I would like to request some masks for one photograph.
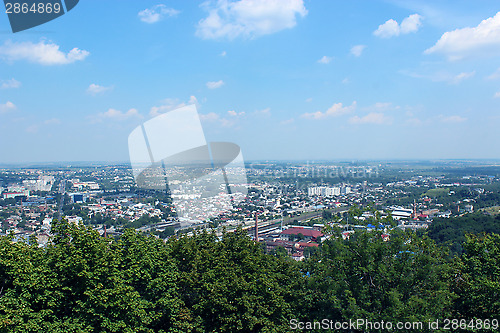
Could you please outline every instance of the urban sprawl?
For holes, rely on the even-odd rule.
[[[0,218],[2,235],[13,235],[13,241],[28,241],[34,237],[41,247],[51,240],[51,226],[54,219],[65,219],[71,223],[89,225],[104,237],[119,237],[125,228],[132,228],[165,239],[195,232],[202,229],[215,232],[219,236],[243,227],[254,240],[261,242],[269,252],[283,250],[296,260],[301,260],[312,253],[326,238],[336,234],[348,238],[358,230],[378,230],[384,240],[389,240],[393,230],[398,229],[418,231],[427,229],[435,218],[449,218],[472,213],[477,210],[497,214],[500,208],[489,204],[500,193],[497,189],[500,179],[497,174],[500,169],[496,164],[469,162],[395,162],[366,163],[257,162],[246,165],[247,184],[242,184],[248,189],[246,197],[231,207],[218,211],[209,219],[187,219],[178,216],[174,192],[139,189],[128,165],[73,165],[0,168]],[[215,210],[218,206],[205,203],[204,210]],[[338,231],[337,233],[325,232],[325,228]],[[191,200],[200,200],[199,196],[193,195]]]

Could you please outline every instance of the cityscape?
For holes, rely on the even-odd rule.
[[[165,240],[171,237],[203,230],[222,235],[222,231],[230,232],[242,227],[255,240],[265,243],[269,252],[281,247],[297,260],[303,260],[305,247],[317,246],[329,236],[321,232],[326,228],[339,228],[344,239],[357,230],[383,230],[385,239],[390,239],[391,230],[426,230],[433,226],[433,219],[454,218],[479,212],[495,215],[500,212],[499,174],[500,166],[497,162],[469,161],[448,161],[355,162],[350,163],[304,162],[252,162],[247,165],[248,195],[228,210],[220,207],[221,196],[205,202],[203,209],[220,213],[205,220],[179,217],[176,213],[185,202],[174,203],[175,194],[167,191],[141,189],[136,185],[130,168],[126,165],[99,165],[1,169],[1,210],[3,235],[13,234],[16,241],[27,241],[33,235],[41,248],[49,242],[52,220],[65,219],[71,223],[92,226],[102,237],[118,237],[129,227]],[[189,198],[194,201],[202,200],[195,195]]]

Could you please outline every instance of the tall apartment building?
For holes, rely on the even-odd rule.
[[[341,190],[340,187],[328,187],[322,186],[320,187],[312,187],[308,188],[308,195],[311,196],[325,196],[329,197],[333,196],[337,196],[341,194]]]

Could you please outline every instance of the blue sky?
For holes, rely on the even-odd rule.
[[[213,1],[204,2],[184,1],[81,0],[78,6],[60,18],[26,31],[12,34],[6,13],[0,13],[0,163],[63,161],[128,161],[127,137],[135,127],[156,115],[195,102],[201,117],[207,141],[227,141],[239,144],[246,160],[287,159],[306,160],[500,158],[500,18],[498,1],[378,1],[374,0],[332,1],[271,0]]]

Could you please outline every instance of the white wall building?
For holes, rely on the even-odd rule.
[[[308,188],[308,195],[311,196],[328,196],[326,197],[338,196],[342,193],[340,187],[328,187],[322,186],[320,187],[312,187]]]

